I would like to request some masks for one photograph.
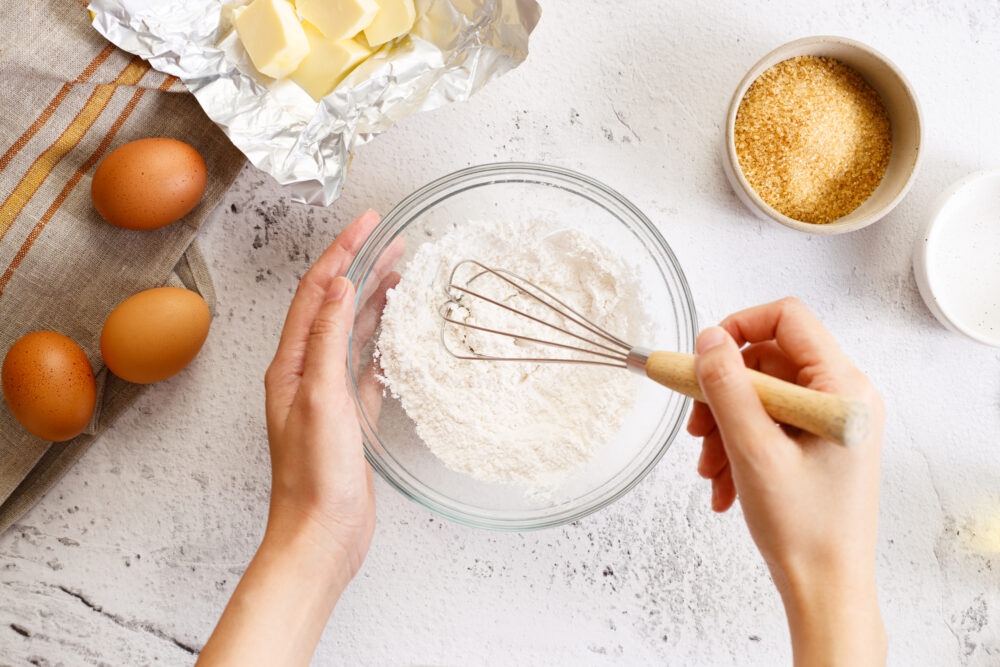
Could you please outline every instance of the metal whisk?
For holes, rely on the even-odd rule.
[[[673,390],[700,401],[705,401],[694,368],[694,356],[680,352],[658,351],[632,345],[601,327],[561,299],[533,282],[506,269],[490,267],[476,260],[465,259],[453,267],[446,290],[449,299],[438,308],[442,319],[442,343],[449,354],[459,359],[474,361],[555,363],[587,364],[631,369]],[[750,369],[753,384],[768,414],[777,421],[796,427],[846,446],[858,444],[867,437],[870,417],[868,406],[862,401],[808,389]],[[492,335],[566,351],[568,356],[517,357],[487,354],[475,351],[457,352],[449,346],[446,333],[449,326],[462,327]],[[469,299],[484,302],[512,313],[541,327],[553,330],[566,342],[542,338],[534,332],[510,331],[470,322],[455,317],[456,309],[467,309]],[[491,296],[471,285],[485,276],[493,276],[533,303],[539,304],[544,312],[554,316],[556,321],[516,308],[495,295]],[[471,267],[472,275],[461,284],[455,279],[464,266]]]

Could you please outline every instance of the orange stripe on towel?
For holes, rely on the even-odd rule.
[[[39,156],[0,207],[0,242],[15,220],[55,167],[79,142],[91,126],[95,123],[109,103],[117,87],[123,85],[135,85],[151,67],[138,57],[134,57],[112,84],[99,84],[78,114],[55,142]]]
[[[74,85],[85,83],[97,68],[114,52],[115,47],[109,44],[100,52],[74,81],[64,83],[55,96],[32,124],[11,146],[0,158],[0,171],[6,169],[16,155],[34,136],[44,126],[64,100]]]
[[[125,107],[113,123],[107,134],[96,149],[76,171],[31,231],[6,270],[0,277],[0,296],[9,283],[14,273],[26,257],[35,241],[81,179],[98,163],[112,143],[116,135],[146,93],[146,89],[141,88],[135,91]],[[157,89],[165,92],[177,81],[176,77],[168,76]]]

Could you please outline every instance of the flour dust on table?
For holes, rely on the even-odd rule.
[[[567,351],[462,327],[444,326],[440,308],[449,299],[447,288],[453,267],[463,260],[474,259],[487,266],[505,269],[533,281],[605,329],[628,340],[648,340],[642,287],[634,270],[592,237],[539,220],[512,222],[476,221],[460,224],[439,239],[421,245],[404,270],[399,284],[388,293],[376,350],[386,387],[398,398],[423,442],[449,468],[484,481],[520,483],[533,493],[554,489],[566,474],[591,460],[622,426],[634,404],[639,378],[623,369],[579,364],[469,360],[458,359],[447,350],[510,357],[567,357]],[[560,342],[559,333],[485,301],[467,298],[450,315],[467,323]],[[476,290],[519,310],[533,312],[542,307],[499,278],[486,273],[475,279]]]

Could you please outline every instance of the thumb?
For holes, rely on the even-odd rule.
[[[344,277],[339,276],[330,283],[323,301],[310,327],[307,342],[303,366],[302,387],[308,391],[332,392],[342,389],[347,357],[348,341],[354,318],[354,302],[355,290],[351,282]]]
[[[742,355],[732,337],[721,327],[711,327],[700,333],[696,343],[695,369],[698,380],[715,420],[730,458],[746,458],[774,433],[775,423],[766,412],[753,386]]]

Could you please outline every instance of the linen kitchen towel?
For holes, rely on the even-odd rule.
[[[145,62],[110,45],[90,26],[86,3],[73,0],[0,0],[4,22],[0,43],[0,295],[0,357],[25,333],[46,328],[66,335],[81,345],[93,366],[98,385],[98,405],[88,430],[71,442],[51,444],[28,434],[13,417],[4,402],[0,407],[0,532],[30,508],[83,452],[141,394],[143,386],[129,384],[111,375],[100,360],[99,335],[106,317],[117,304],[139,291],[170,283],[200,292],[213,308],[215,296],[205,262],[192,240],[237,175],[245,160],[176,79],[151,69]],[[110,151],[129,141],[155,136],[179,138],[197,148],[207,164],[208,182],[202,202],[179,222],[148,232],[122,230],[103,221],[91,205],[90,182],[95,168]]]

